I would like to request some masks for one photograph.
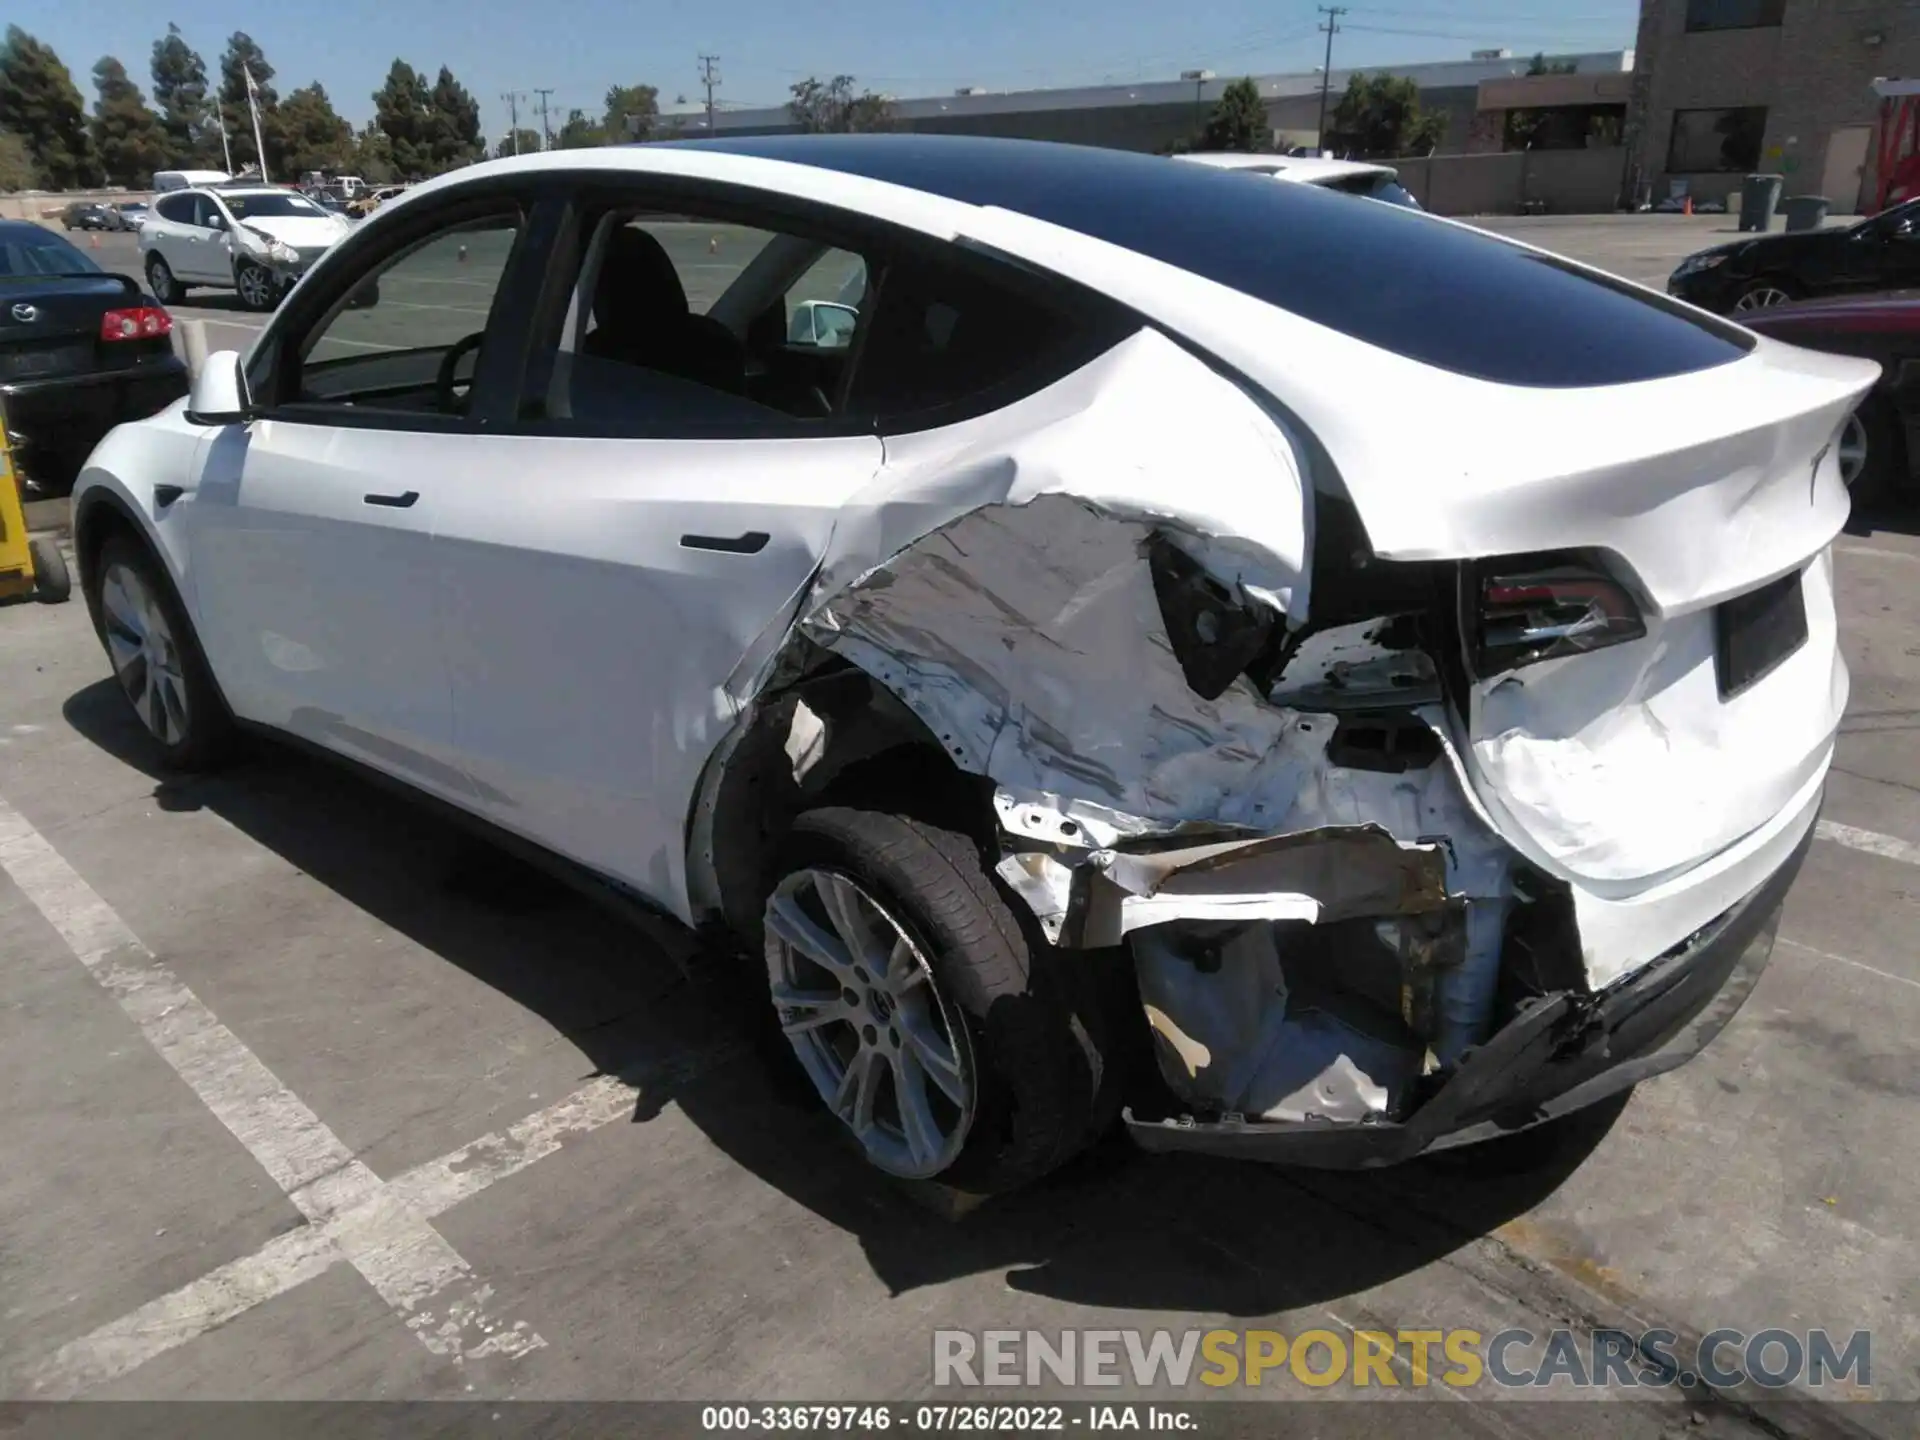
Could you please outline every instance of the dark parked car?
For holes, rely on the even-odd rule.
[[[1851,417],[1838,442],[1842,474],[1858,500],[1914,492],[1909,456],[1919,449],[1912,441],[1920,440],[1920,296],[1885,295],[1827,299],[1774,306],[1740,317],[1747,326],[1768,336],[1810,349],[1871,359],[1883,366],[1880,381]]]
[[[187,369],[172,351],[170,315],[131,278],[102,271],[85,253],[37,223],[0,220],[0,400],[17,459],[37,489],[64,485],[101,437],[119,422],[146,417],[189,391]]]
[[[1699,252],[1686,258],[1668,280],[1669,293],[1716,313],[1742,313],[1802,299],[1920,287],[1920,199],[1849,226],[1755,236]]]
[[[77,202],[67,206],[62,213],[62,223],[66,230],[106,231],[117,228],[117,219],[112,209],[104,204]]]

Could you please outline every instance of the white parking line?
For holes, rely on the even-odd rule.
[[[1864,852],[1914,865],[1920,865],[1920,846],[1899,838],[1834,822],[1821,820],[1816,827],[1817,838]]]
[[[456,1364],[484,1355],[522,1355],[547,1343],[524,1322],[497,1321],[486,1309],[493,1292],[408,1199],[380,1180],[150,951],[89,885],[18,812],[0,798],[0,866],[55,929],[88,972],[112,995],[162,1057],[271,1176],[312,1227],[324,1227],[334,1253],[352,1263],[430,1351]],[[157,1318],[160,1329],[105,1340],[101,1348],[72,1358],[66,1382],[112,1372],[144,1343],[158,1354],[223,1319],[223,1308],[203,1299]],[[275,1294],[315,1272],[316,1253],[285,1239],[270,1246],[247,1276],[219,1282],[209,1294],[241,1297],[262,1289]],[[49,1393],[71,1394],[58,1371],[48,1377]]]
[[[1866,546],[1836,545],[1836,549],[1843,554],[1859,555],[1876,558],[1894,559],[1912,562],[1920,562],[1920,553],[1914,553]]]
[[[1777,938],[1777,943],[1822,960],[1850,967],[1900,985],[1920,990],[1920,980],[1892,973],[1850,958],[1827,951],[1782,936]]]

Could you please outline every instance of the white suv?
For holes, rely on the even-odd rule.
[[[1365,1166],[1538,1123],[1683,1062],[1729,1020],[1766,964],[1783,895],[1810,843],[1849,683],[1837,644],[1830,543],[1849,513],[1834,442],[1877,367],[1795,349],[1574,263],[1403,208],[1116,152],[964,136],[781,136],[542,153],[442,176],[366,222],[291,295],[247,355],[210,355],[186,404],[111,432],[75,487],[74,541],[89,605],[131,710],[172,765],[209,766],[242,728],[274,732],[400,783],[604,893],[703,927],[792,1047],[812,1087],[880,1170],[989,1192],[1044,1173],[1119,1119],[1129,1054],[1155,1056],[1127,1123],[1145,1147]]]
[[[152,293],[164,304],[180,303],[190,285],[234,289],[248,310],[269,311],[306,270],[352,229],[348,221],[295,192],[271,186],[195,188],[160,196],[138,230],[143,266]]]

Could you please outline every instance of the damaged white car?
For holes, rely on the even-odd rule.
[[[388,776],[550,856],[576,876],[720,936],[714,965],[744,951],[807,1076],[874,1165],[895,1175],[1001,1190],[1053,1168],[1122,1116],[1141,1144],[1327,1165],[1374,1165],[1540,1123],[1682,1062],[1721,1028],[1754,984],[1814,825],[1848,684],[1836,643],[1830,544],[1849,510],[1833,443],[1875,367],[1791,348],[1560,259],[1406,210],[1124,153],[946,136],[806,136],[550,153],[458,171],[384,208],[305,276],[248,356],[212,356],[187,403],[109,435],[76,486],[75,542],[93,615],[121,685],[173,764],[214,764],[239,727],[287,734]]]

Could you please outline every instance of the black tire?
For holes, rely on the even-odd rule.
[[[243,308],[256,313],[269,312],[276,308],[280,298],[279,288],[272,275],[266,268],[249,261],[242,261],[235,267],[235,281],[236,293]],[[258,275],[261,288],[257,298],[249,298],[247,284],[250,274]]]
[[[134,717],[161,751],[167,768],[191,772],[215,769],[230,760],[237,748],[238,733],[183,607],[166,572],[142,542],[126,534],[114,534],[103,543],[97,562],[90,567],[89,607],[101,642],[106,647],[106,624],[99,591],[116,565],[135,571],[163,613],[178,652],[187,705],[185,733],[177,742],[169,744],[138,716]]]
[[[1890,402],[1881,394],[1870,394],[1854,412],[1861,426],[1866,447],[1865,463],[1850,487],[1853,502],[1859,506],[1871,506],[1912,487],[1903,428]]]
[[[773,873],[776,881],[804,868],[830,869],[851,878],[890,911],[923,949],[941,994],[966,1027],[978,1078],[973,1120],[959,1155],[936,1180],[975,1193],[1001,1193],[1040,1178],[1091,1144],[1116,1116],[1122,1079],[1112,1038],[1113,986],[1095,980],[1132,979],[1111,953],[1062,951],[1047,945],[1004,895],[977,843],[961,834],[900,815],[836,807],[807,812],[794,823]]]
[[[185,295],[185,287],[180,285],[162,256],[154,254],[149,256],[146,266],[146,275],[149,289],[159,303],[165,305],[182,303]]]
[[[71,578],[63,555],[55,537],[42,535],[29,537],[28,546],[36,583],[35,597],[43,603],[62,603],[69,599],[71,592]]]

